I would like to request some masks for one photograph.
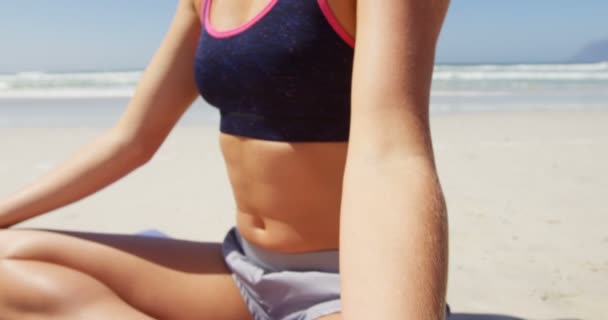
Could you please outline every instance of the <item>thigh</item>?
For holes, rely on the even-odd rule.
[[[249,312],[224,262],[220,243],[205,243],[168,239],[120,235],[38,230],[1,230],[0,235],[0,258],[8,259],[40,261],[55,264],[76,270],[92,277],[103,283],[124,301],[135,308],[160,319],[251,319]]]
[[[54,264],[29,260],[1,259],[0,264],[0,287],[5,290],[0,290],[0,319],[36,320],[75,320],[79,319],[96,320],[108,319],[135,320],[154,320],[147,315],[128,305],[109,289],[100,282],[89,276],[74,270]]]

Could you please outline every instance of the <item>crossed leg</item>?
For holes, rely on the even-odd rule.
[[[216,319],[237,320],[252,319],[223,260],[220,244],[132,236],[53,231],[19,230],[0,230],[0,314],[3,319],[147,319]]]

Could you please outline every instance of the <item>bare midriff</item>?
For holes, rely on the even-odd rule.
[[[266,249],[278,252],[302,252],[335,249],[339,247],[339,227],[342,184],[347,147],[347,142],[315,142],[297,143],[268,141],[220,133],[220,144],[230,181],[237,210],[236,215],[236,224],[241,235],[251,243]],[[242,25],[254,17],[269,4],[271,0],[253,0],[245,2],[241,0],[213,1],[210,13],[211,24],[221,30],[228,30]],[[355,38],[356,8],[354,0],[328,0],[328,4],[339,23],[351,37]],[[203,1],[193,0],[199,13]]]
[[[256,245],[277,252],[300,252],[336,249],[339,244],[339,224],[342,183],[347,147],[347,142],[318,142],[294,143],[259,140],[221,133],[220,144],[231,185],[237,210],[236,224],[239,231],[244,238]]]

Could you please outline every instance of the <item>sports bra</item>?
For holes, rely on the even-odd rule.
[[[271,0],[262,11],[247,23],[229,30],[217,30],[211,25],[209,17],[212,0],[204,0],[201,10],[202,30],[195,57],[194,67],[196,84],[201,95],[208,103],[220,110],[220,132],[264,140],[300,142],[347,141],[349,136],[351,83],[354,52],[354,41],[339,24],[325,0]]]

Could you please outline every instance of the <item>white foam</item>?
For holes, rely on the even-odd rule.
[[[494,96],[502,96],[511,94],[511,92],[506,91],[474,90],[431,90],[431,96],[444,97],[471,97]]]
[[[40,89],[18,90],[4,91],[0,90],[0,98],[21,98],[42,99],[65,98],[99,98],[122,97],[130,97],[134,94],[134,89],[122,88],[124,89],[93,89],[71,88],[64,88],[60,89]]]
[[[558,81],[587,80],[608,80],[608,72],[564,72],[548,71],[544,72],[524,71],[494,71],[490,72],[484,71],[440,71],[433,74],[433,79],[436,80],[554,80]]]
[[[52,73],[49,73],[37,71],[30,71],[26,72],[21,72],[9,75],[0,75],[0,98],[67,98],[90,97],[127,97],[132,95],[135,87],[142,73],[141,71],[109,72]]]
[[[526,87],[543,88],[554,88],[557,82],[561,89],[565,86],[578,90],[588,86],[608,88],[608,62],[581,64],[524,64],[502,65],[496,64],[474,65],[436,65],[433,73],[434,88],[439,90],[431,94],[438,96],[477,96],[500,95],[509,90]],[[38,71],[29,71],[12,74],[0,75],[0,98],[51,98],[106,97],[128,97],[132,95],[143,71],[97,72],[53,73]]]
[[[435,71],[450,70],[493,71],[506,70],[529,71],[608,71],[608,61],[603,62],[578,64],[492,64],[470,65],[435,65]]]
[[[507,80],[560,81],[577,81],[582,80],[603,81],[608,80],[608,62],[599,62],[601,63],[579,64],[541,64],[487,65],[437,65],[434,70],[433,80],[456,80],[473,81],[496,80]]]

